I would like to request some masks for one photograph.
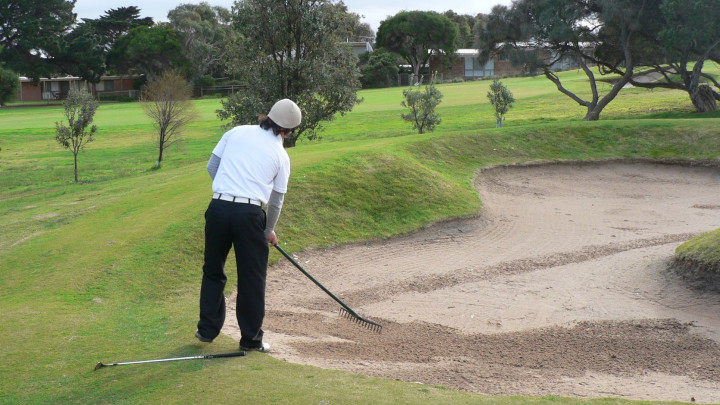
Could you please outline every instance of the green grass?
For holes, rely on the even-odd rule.
[[[246,358],[193,361],[92,370],[97,361],[136,360],[235,350],[237,343],[223,336],[210,347],[199,346],[193,339],[202,262],[203,216],[212,189],[204,165],[223,131],[214,111],[221,106],[218,98],[194,101],[200,118],[186,129],[184,145],[169,152],[162,170],[151,170],[156,157],[151,123],[136,103],[102,104],[97,114],[98,136],[79,157],[80,184],[72,183],[72,154],[54,143],[54,123],[63,119],[61,106],[0,109],[0,218],[0,306],[3,316],[0,358],[0,403],[216,403],[239,402],[303,404],[314,403],[539,403],[625,403],[614,399],[578,400],[563,398],[493,397],[289,364],[255,352]],[[402,88],[362,91],[363,102],[347,115],[327,124],[320,142],[303,141],[290,151],[293,175],[277,233],[289,251],[399,235],[446,218],[473,215],[481,205],[472,183],[478,168],[496,164],[567,159],[636,158],[720,159],[720,114],[694,114],[686,94],[671,91],[627,89],[611,104],[598,122],[580,122],[585,112],[559,93],[544,77],[502,80],[518,99],[503,128],[498,130],[485,95],[490,83],[485,81],[440,85],[444,98],[439,111],[444,122],[432,134],[417,135],[400,119]],[[579,72],[564,73],[568,86],[579,89],[587,85]]]
[[[700,235],[693,239],[680,245],[676,250],[676,254],[677,258],[683,261],[693,263],[705,271],[710,272],[716,275],[720,275],[720,228]]]

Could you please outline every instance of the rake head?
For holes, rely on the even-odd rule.
[[[354,312],[352,312],[343,307],[340,310],[340,315],[357,323],[364,327],[365,327],[376,333],[381,333],[382,329],[382,325],[361,316]]]

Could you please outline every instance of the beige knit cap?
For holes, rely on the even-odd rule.
[[[275,103],[268,114],[268,117],[278,125],[283,128],[292,129],[300,125],[302,114],[300,109],[295,102],[286,98]]]

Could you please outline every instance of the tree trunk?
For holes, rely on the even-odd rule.
[[[412,86],[413,86],[417,83],[418,85],[420,81],[420,76],[419,71],[420,67],[417,63],[414,67],[413,79],[411,85]]]
[[[283,146],[286,148],[296,147],[296,142],[297,138],[293,136],[292,136],[285,138],[283,141]]]
[[[161,167],[163,156],[164,146],[163,142],[160,142],[159,145],[159,153],[157,161],[155,167],[159,169]]]
[[[601,109],[595,108],[593,109],[588,109],[588,111],[586,115],[583,119],[583,121],[595,121],[599,120],[600,116]]]
[[[690,91],[689,94],[692,102],[696,109],[696,111],[702,113],[716,111],[718,110],[716,99],[713,89],[708,85],[699,85],[696,91]]]
[[[496,121],[496,128],[501,128],[503,125],[503,118],[497,118]]]
[[[77,156],[77,152],[75,152],[74,155],[74,180],[77,184],[78,180],[78,169]]]
[[[712,49],[713,49],[720,44],[720,39],[717,39],[708,49],[702,57],[698,58],[693,68],[688,86],[688,92],[692,102],[695,107],[697,112],[709,112],[717,110],[716,95],[713,89],[708,85],[699,83],[702,75],[702,71],[705,61],[711,54]]]

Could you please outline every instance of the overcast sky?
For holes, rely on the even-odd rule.
[[[345,0],[344,2],[351,12],[358,14],[362,17],[361,22],[369,23],[372,29],[376,31],[381,21],[403,10],[414,10],[443,12],[448,10],[452,10],[459,14],[475,15],[479,13],[489,13],[492,7],[497,4],[509,5],[512,0]],[[78,19],[85,18],[97,18],[105,14],[106,10],[122,7],[137,6],[141,11],[141,17],[152,17],[156,22],[167,21],[167,12],[182,4],[199,4],[203,0],[153,0],[149,1],[131,0],[77,0],[74,10],[78,15]],[[234,0],[204,0],[212,6],[220,6],[230,9]]]

